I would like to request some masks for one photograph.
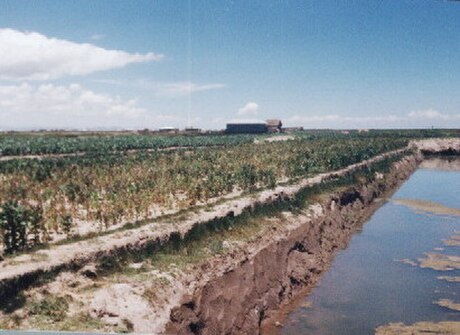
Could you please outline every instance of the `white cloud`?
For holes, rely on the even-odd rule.
[[[71,75],[84,75],[99,71],[122,67],[132,63],[136,63],[161,60],[163,56],[152,52],[144,54],[126,52],[118,50],[109,50],[90,44],[73,42],[55,38],[51,38],[36,32],[23,32],[11,29],[0,29],[0,79],[9,80],[49,80]]]
[[[334,114],[322,115],[295,115],[287,118],[287,124],[292,126],[297,125],[301,125],[310,128],[393,128],[432,127],[430,126],[441,127],[458,127],[460,122],[460,114],[445,114],[432,109],[426,109],[428,110],[413,111],[401,116],[391,114],[380,116],[343,116]]]
[[[120,80],[112,79],[93,79],[90,81],[97,83],[112,85],[124,85],[124,82]]]
[[[265,123],[265,121],[263,120],[252,118],[239,118],[237,119],[232,119],[228,120],[228,123],[240,123],[244,124],[259,123]]]
[[[117,96],[95,93],[76,84],[61,86],[51,84],[33,85],[26,83],[19,85],[0,86],[0,123],[2,127],[11,128],[88,128],[99,126],[109,127],[119,125],[133,126],[143,124],[147,115],[146,109],[139,107],[136,100],[124,100]]]
[[[257,115],[259,110],[259,106],[257,103],[253,102],[248,102],[247,104],[239,109],[237,114],[240,115]]]
[[[185,96],[192,93],[200,92],[204,91],[220,89],[225,87],[227,85],[219,83],[203,84],[198,84],[190,82],[184,81],[186,82],[164,83],[147,83],[147,86],[151,86],[156,93],[156,94],[161,96],[176,97]]]
[[[430,109],[425,110],[411,111],[408,115],[409,118],[413,119],[417,119],[438,120],[451,120],[460,119],[460,114],[456,114],[452,115],[448,114],[444,114],[436,110]]]
[[[378,116],[365,116],[361,117],[341,116],[332,114],[330,115],[324,115],[302,116],[296,115],[289,118],[289,121],[296,122],[313,123],[334,122],[338,124],[346,122],[362,123],[373,122],[391,122],[396,121],[404,119],[396,115]]]

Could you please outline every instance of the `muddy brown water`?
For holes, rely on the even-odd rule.
[[[281,334],[336,335],[374,334],[376,327],[393,322],[402,322],[409,324],[421,321],[460,321],[460,312],[433,303],[442,299],[449,299],[460,304],[460,282],[441,280],[439,276],[460,276],[460,270],[438,271],[428,268],[420,268],[420,259],[426,257],[425,253],[440,253],[446,255],[460,256],[460,246],[446,246],[443,241],[460,232],[460,216],[454,215],[455,211],[440,212],[435,209],[446,208],[460,209],[460,158],[447,160],[430,160],[428,164],[423,164],[381,208],[366,223],[362,231],[353,237],[347,249],[340,252],[317,286],[290,311],[284,311],[287,315],[275,332]],[[437,204],[432,212],[429,208],[409,205],[420,199],[425,205],[429,203]],[[390,201],[408,199],[413,201]]]

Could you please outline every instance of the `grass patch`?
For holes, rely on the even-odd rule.
[[[72,315],[58,321],[55,321],[42,315],[38,316],[31,317],[27,320],[32,328],[39,329],[44,329],[52,331],[63,331],[86,332],[84,331],[92,332],[104,329],[105,325],[102,321],[96,318],[91,317],[88,313],[77,313],[79,314]]]
[[[62,321],[66,317],[69,307],[69,302],[71,299],[70,297],[66,297],[49,295],[42,299],[38,301],[32,301],[28,307],[29,313],[33,315],[41,316],[51,320],[55,322]]]
[[[31,260],[34,262],[38,262],[45,261],[49,259],[49,256],[50,255],[39,252],[38,252],[31,254]]]
[[[24,316],[13,313],[3,316],[0,320],[0,329],[15,329],[20,328],[23,322],[26,321],[29,328],[35,329],[61,331],[93,331],[104,328],[105,324],[97,318],[93,318],[87,313],[80,313],[69,315],[69,307],[73,299],[69,296],[48,295],[41,299],[33,300],[24,302],[24,307],[27,312]]]

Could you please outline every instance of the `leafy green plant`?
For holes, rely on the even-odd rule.
[[[20,204],[16,201],[8,201],[0,206],[0,232],[2,237],[4,248],[6,253],[12,253],[24,250],[31,244],[33,245],[40,243],[40,232],[43,228],[42,221],[43,220],[41,207],[37,206],[26,207]],[[29,232],[33,233],[33,239],[29,242]]]
[[[13,253],[25,249],[27,245],[27,231],[29,226],[28,213],[26,209],[15,201],[9,201],[1,206],[0,221],[0,225],[1,233],[6,254],[7,253]]]
[[[27,211],[28,221],[29,223],[30,233],[33,237],[31,241],[32,245],[37,245],[41,243],[43,238],[45,234],[45,228],[43,224],[43,210],[41,206],[37,205],[38,206],[31,206]]]
[[[67,236],[70,234],[73,223],[73,221],[71,215],[66,214],[60,217],[60,225],[63,231]]]

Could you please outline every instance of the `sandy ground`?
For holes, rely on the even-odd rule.
[[[456,335],[460,334],[460,322],[441,322],[437,323],[431,322],[420,322],[410,325],[405,325],[402,323],[392,323],[388,325],[377,327],[375,335],[416,335],[437,334],[452,335]]]
[[[444,280],[450,282],[460,282],[460,276],[441,276],[437,277],[437,279],[442,280]]]
[[[449,255],[437,253],[425,253],[426,257],[418,259],[420,263],[420,268],[429,268],[434,270],[443,271],[451,271],[456,269],[460,269],[460,257],[458,256]]]
[[[448,151],[459,154],[460,150],[460,138],[448,138],[444,139],[432,138],[434,139],[417,140],[411,141],[409,145],[422,151],[428,153],[436,153]]]
[[[266,138],[262,140],[259,140],[255,139],[254,142],[255,144],[265,142],[278,142],[283,141],[294,140],[295,138],[294,136],[290,135],[277,135],[279,136],[274,136]]]
[[[452,300],[448,299],[441,299],[435,302],[434,303],[442,307],[448,308],[448,309],[456,311],[460,311],[460,303],[457,303]]]
[[[399,205],[403,205],[411,208],[417,211],[426,212],[442,215],[460,216],[460,209],[456,208],[447,207],[443,205],[430,201],[415,199],[393,199],[392,202]]]
[[[450,239],[445,239],[443,240],[443,244],[446,246],[460,246],[460,235],[458,234],[454,234],[454,235],[449,238]]]
[[[154,270],[147,272],[143,272],[141,277],[134,272],[115,278],[97,276],[89,278],[81,273],[62,272],[53,282],[23,292],[29,303],[16,311],[2,322],[2,327],[16,329],[27,329],[81,331],[115,332],[158,333],[163,330],[163,325],[169,321],[170,305],[174,306],[179,303],[184,288],[179,286],[182,282],[174,278],[169,274]],[[37,317],[31,310],[32,305],[50,296],[64,298],[69,302],[68,310],[63,311],[66,319],[54,321],[48,317]],[[81,314],[98,321],[96,325],[89,325],[84,322],[76,322]],[[68,324],[76,323],[73,327]],[[0,311],[0,322],[2,317]]]

